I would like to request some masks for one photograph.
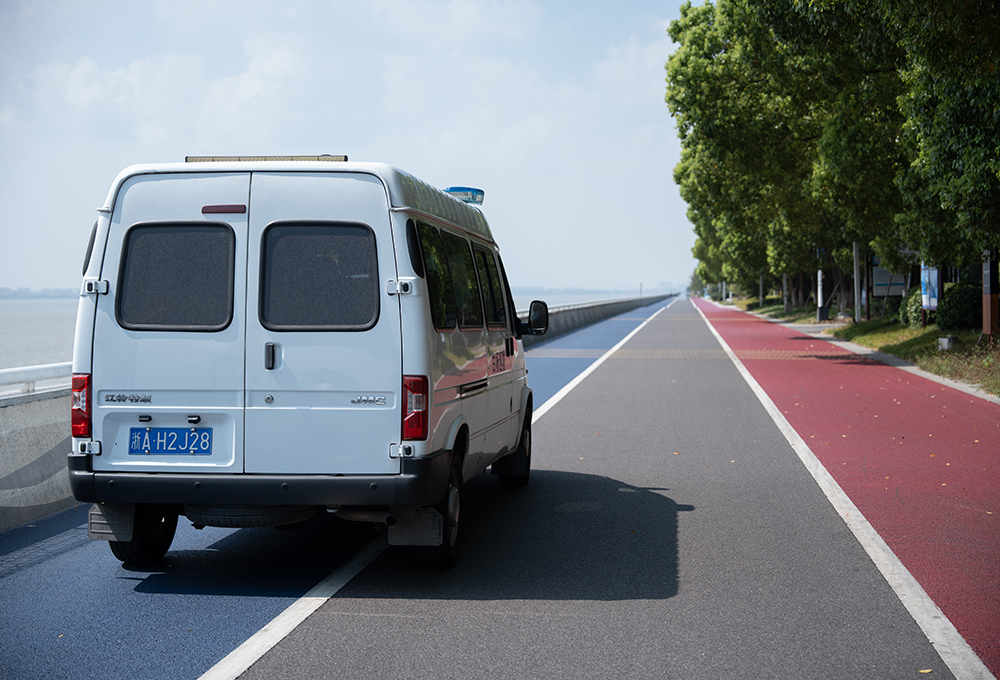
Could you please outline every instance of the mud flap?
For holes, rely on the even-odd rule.
[[[134,513],[134,503],[110,503],[100,504],[94,503],[88,513],[88,537],[93,540],[128,542],[133,539]]]
[[[395,523],[388,527],[388,545],[407,546],[441,546],[443,539],[443,517],[437,510],[431,507],[418,507],[414,508],[393,508],[392,513],[395,518]]]

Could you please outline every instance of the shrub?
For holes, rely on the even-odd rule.
[[[937,321],[940,329],[951,330],[976,327],[981,320],[982,302],[982,294],[980,285],[969,282],[961,282],[956,284],[946,284],[944,293],[937,310]]]
[[[899,313],[899,318],[901,323],[915,329],[921,325],[922,317],[922,301],[921,290],[919,286],[914,286],[909,292],[900,304]],[[928,317],[927,322],[932,324],[933,318],[933,312],[928,312]]]

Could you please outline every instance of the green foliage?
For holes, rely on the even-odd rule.
[[[953,330],[976,327],[982,320],[982,285],[966,282],[952,284],[945,284],[945,289],[937,310],[937,323],[940,328],[946,330]]]
[[[906,120],[903,131],[912,157],[911,167],[899,180],[907,205],[900,221],[925,242],[940,239],[945,250],[962,242],[976,255],[1000,243],[1000,129],[997,103],[1000,97],[1000,5],[989,0],[953,0],[944,3],[933,0],[881,0],[876,3],[908,60],[901,72],[907,89],[897,100]],[[934,220],[943,211],[949,214],[948,224]],[[948,227],[950,239],[941,239],[937,233]]]
[[[886,267],[899,271],[918,261],[972,266],[985,248],[1000,246],[1000,35],[1000,3],[975,0],[710,0],[698,7],[685,3],[667,31],[679,47],[667,62],[666,102],[676,120],[683,153],[674,174],[698,238],[693,252],[700,262],[698,274],[706,282],[728,281],[752,291],[760,275],[770,278],[836,265],[848,272],[851,243],[860,241],[864,252],[877,252]]]
[[[923,314],[921,290],[919,286],[913,286],[900,304],[899,309],[899,319],[902,324],[913,328],[917,328],[921,326],[923,321]],[[934,323],[934,311],[932,311],[927,311],[927,323]]]
[[[689,285],[687,288],[687,292],[700,295],[704,292],[705,287],[705,283],[698,274],[696,270],[692,275]]]

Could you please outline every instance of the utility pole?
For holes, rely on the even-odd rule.
[[[854,296],[855,322],[860,324],[861,318],[861,287],[859,255],[859,245],[857,241],[853,241],[853,248],[854,284]]]

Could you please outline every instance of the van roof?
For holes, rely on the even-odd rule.
[[[378,177],[388,189],[391,209],[449,223],[489,241],[493,242],[492,233],[485,218],[479,209],[458,199],[404,171],[382,163],[351,162],[325,160],[236,160],[134,165],[124,169],[115,180],[104,204],[98,212],[111,214],[120,186],[132,176],[153,174],[284,171],[293,172],[365,173]]]

